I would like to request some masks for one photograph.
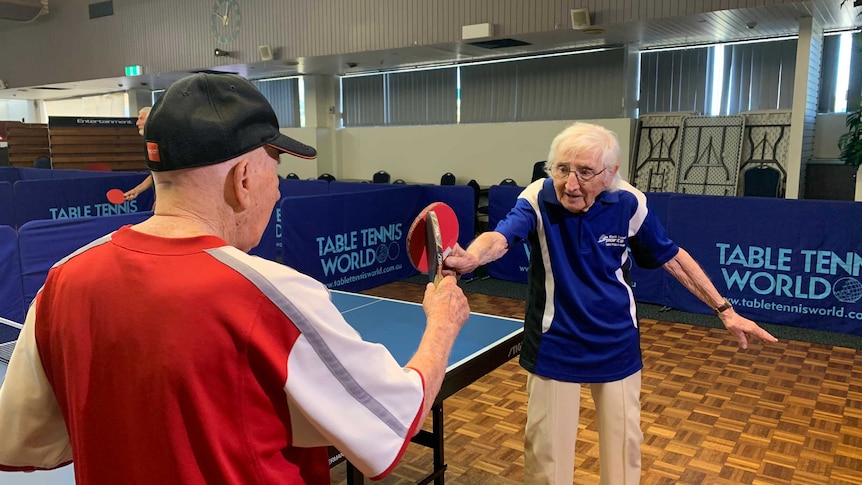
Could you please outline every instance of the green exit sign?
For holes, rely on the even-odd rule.
[[[134,65],[130,66],[125,66],[125,75],[128,76],[137,76],[142,74],[142,66],[138,65]]]

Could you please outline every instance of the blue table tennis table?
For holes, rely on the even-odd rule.
[[[471,313],[470,317],[461,330],[450,354],[446,374],[439,393],[430,413],[432,420],[432,431],[422,430],[411,441],[433,449],[433,470],[418,483],[425,484],[433,480],[435,484],[443,484],[446,467],[444,454],[443,401],[520,353],[523,334],[523,321],[475,313]],[[399,364],[405,365],[414,354],[425,328],[425,315],[421,304],[343,292],[332,291],[332,300],[348,322],[359,331],[364,340],[383,344],[388,349]],[[363,476],[348,463],[347,468],[347,483],[351,485],[363,483]],[[336,450],[330,450],[330,465],[338,464],[341,458]]]
[[[443,401],[520,353],[523,334],[523,322],[518,320],[475,313],[471,313],[470,318],[460,332],[451,352],[444,381],[431,411],[432,427],[430,431],[422,430],[413,438],[413,442],[433,449],[433,470],[418,483],[444,484],[446,465],[444,456]],[[425,316],[421,304],[332,290],[332,301],[352,326],[357,329],[365,340],[383,344],[401,365],[405,365],[414,354],[425,328]],[[0,473],[3,485],[74,485],[73,466],[55,470],[26,473]],[[14,322],[0,320],[0,383],[5,376],[6,365],[18,332]],[[347,468],[347,481],[350,485],[363,483],[364,477],[348,463]],[[345,459],[336,449],[330,448],[330,465],[334,466]]]

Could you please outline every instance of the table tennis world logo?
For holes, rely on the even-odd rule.
[[[772,247],[746,246],[720,242],[716,244],[722,275],[727,288],[764,296],[787,297],[799,300],[824,300],[831,296],[840,303],[855,304],[862,298],[862,284],[859,279],[862,268],[862,255],[852,251],[838,252],[825,249],[803,249]]]
[[[97,217],[135,213],[138,212],[137,201],[133,200],[123,202],[122,204],[102,203],[83,205],[60,207],[49,207],[50,219],[54,220],[84,218],[85,217]]]
[[[316,237],[316,241],[321,265],[325,276],[348,273],[366,269],[375,264],[381,264],[398,259],[401,253],[401,242],[403,235],[402,223],[391,223],[391,224],[369,227],[342,233]]]

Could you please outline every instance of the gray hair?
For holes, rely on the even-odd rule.
[[[582,122],[575,122],[556,136],[552,142],[550,150],[544,169],[549,173],[555,164],[560,160],[574,159],[578,154],[586,152],[601,160],[605,169],[618,168],[608,190],[612,191],[617,189],[621,180],[619,169],[620,147],[617,135],[603,126]]]

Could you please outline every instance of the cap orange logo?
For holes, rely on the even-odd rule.
[[[149,161],[156,162],[160,162],[160,160],[158,144],[154,142],[146,142],[147,154]]]

